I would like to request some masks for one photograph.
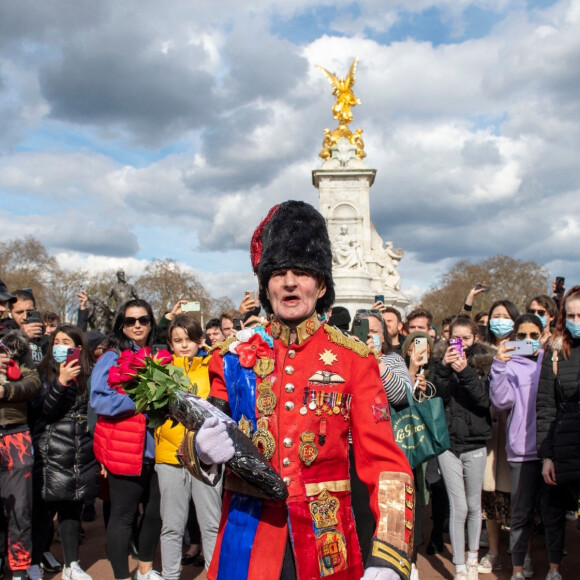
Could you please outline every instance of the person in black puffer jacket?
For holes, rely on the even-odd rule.
[[[547,579],[560,580],[559,567],[564,546],[566,520],[565,515],[566,510],[576,510],[578,493],[580,486],[580,432],[555,434],[558,428],[558,407],[562,402],[575,413],[579,413],[580,387],[580,286],[575,286],[567,292],[562,301],[557,324],[550,345],[546,347],[546,353],[543,360],[536,403],[536,418],[538,455],[543,461],[542,475],[547,486],[542,498],[542,507],[550,565],[550,569]]]
[[[450,532],[457,580],[477,578],[479,539],[481,528],[481,494],[486,458],[486,441],[491,435],[491,421],[487,379],[495,351],[488,345],[476,342],[477,327],[469,317],[458,317],[450,324],[450,337],[462,339],[462,352],[452,345],[447,348],[443,357],[435,365],[434,383],[437,393],[444,401],[450,439],[450,449],[438,457],[440,470],[446,486],[451,509],[450,522]],[[465,560],[465,524],[467,520],[469,554]]]
[[[87,426],[88,384],[93,359],[90,348],[83,332],[76,326],[65,324],[58,327],[50,339],[49,350],[39,365],[39,371],[42,381],[41,394],[30,403],[35,460],[33,475],[34,500],[33,541],[32,563],[39,564],[44,551],[48,549],[52,519],[57,511],[65,565],[63,577],[78,577],[86,580],[90,578],[78,565],[78,556],[83,500],[87,497],[94,497],[97,491],[98,463],[93,454],[92,438]],[[80,359],[67,361],[67,356],[73,348],[80,349]]]

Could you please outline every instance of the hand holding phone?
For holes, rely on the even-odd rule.
[[[65,362],[60,364],[59,381],[62,385],[68,385],[71,381],[75,381],[81,370],[80,363],[80,356],[81,352],[80,348],[72,347],[68,347]]]
[[[504,348],[512,350],[511,355],[530,356],[534,354],[534,347],[532,339],[524,339],[526,340],[507,341]]]
[[[79,364],[80,364],[80,356],[81,352],[80,348],[72,347],[67,348],[67,352],[65,364],[69,364],[70,362],[75,361]]]
[[[369,330],[369,323],[368,319],[364,318],[355,318],[353,325],[353,335],[357,338],[362,342],[366,344],[368,338]]]
[[[454,347],[457,352],[458,352],[460,357],[464,359],[464,353],[462,339],[459,337],[453,337],[449,339],[449,345]]]
[[[427,341],[427,337],[416,337],[414,340],[414,353],[416,354],[422,352],[421,357],[417,361],[420,366],[428,364]]]
[[[559,295],[563,295],[565,290],[565,286],[564,285],[565,281],[564,277],[559,276],[555,278],[555,281],[553,286],[554,288],[553,293]]]

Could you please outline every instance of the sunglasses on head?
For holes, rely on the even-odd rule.
[[[533,340],[537,340],[540,338],[541,334],[538,332],[526,333],[522,332],[520,333],[516,333],[516,340],[520,340],[518,341],[524,340],[527,338],[529,338]]]
[[[125,317],[123,321],[123,326],[127,327],[131,327],[135,326],[137,322],[142,326],[149,326],[151,323],[151,318],[147,315],[136,318],[134,317]]]
[[[360,309],[356,311],[356,315],[360,317],[371,316],[381,315],[381,311],[374,309]]]
[[[530,309],[532,308],[528,309],[527,313],[531,314],[535,314],[541,317],[545,316],[547,311],[544,309]]]

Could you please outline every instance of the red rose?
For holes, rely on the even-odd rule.
[[[250,368],[254,366],[257,358],[267,358],[270,354],[270,349],[267,343],[257,333],[252,335],[247,342],[241,342],[234,348],[239,357],[240,364],[246,368]]]
[[[160,348],[152,358],[158,363],[162,365],[166,365],[173,362],[173,355],[168,351]]]
[[[143,347],[133,354],[131,365],[134,369],[138,370],[146,368],[146,359],[151,357],[151,347]]]

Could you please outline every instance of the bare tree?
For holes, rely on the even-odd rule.
[[[201,306],[201,313],[206,320],[211,307],[211,298],[204,287],[194,274],[182,268],[173,259],[155,260],[147,265],[144,272],[134,283],[136,289],[139,295],[150,303],[153,309],[159,316],[170,310],[178,300],[199,301]]]
[[[440,281],[426,292],[420,303],[433,313],[435,324],[439,324],[444,317],[461,312],[465,300],[470,290],[476,283],[484,281],[491,287],[489,293],[480,293],[475,299],[472,311],[487,311],[493,302],[502,299],[512,300],[521,311],[525,307],[526,299],[547,292],[549,274],[545,268],[534,261],[517,260],[504,255],[496,255],[474,264],[466,260],[459,261],[449,271],[442,275]]]
[[[39,307],[46,308],[52,306],[48,301],[47,290],[52,280],[59,269],[57,261],[54,257],[49,255],[43,244],[33,237],[29,236],[23,239],[0,243],[0,277],[11,290],[28,288],[32,290]]]
[[[220,314],[229,310],[236,309],[236,306],[232,300],[229,297],[223,296],[218,298],[211,300],[211,305],[208,318],[219,318]]]

